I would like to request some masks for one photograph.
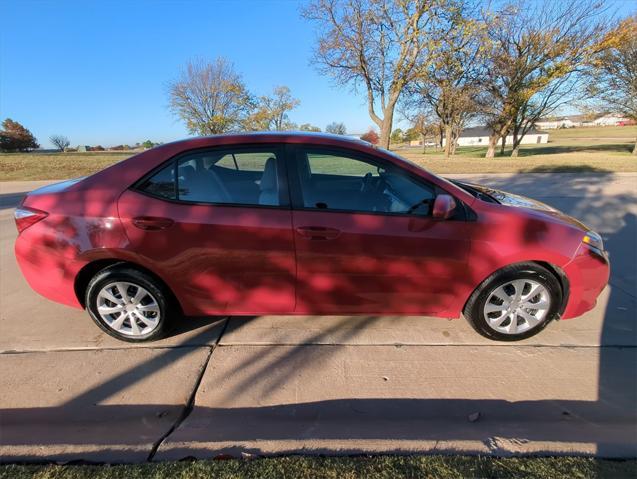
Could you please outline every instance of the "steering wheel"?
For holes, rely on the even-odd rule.
[[[385,189],[386,186],[385,181],[382,177],[374,178],[371,172],[367,172],[363,178],[362,178],[360,191],[366,193],[382,193]]]

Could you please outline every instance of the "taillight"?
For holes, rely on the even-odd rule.
[[[23,206],[19,206],[14,212],[14,216],[16,225],[19,233],[48,216],[48,213],[36,209]]]

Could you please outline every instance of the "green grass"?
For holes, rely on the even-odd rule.
[[[441,151],[429,147],[424,154],[421,148],[395,147],[397,153],[435,173],[445,174],[460,173],[508,173],[541,172],[637,172],[637,156],[631,154],[637,134],[637,126],[624,127],[604,127],[549,130],[549,144],[522,145],[519,158],[511,158],[508,148],[503,156],[499,152],[495,159],[488,160],[483,158],[486,151],[485,147],[460,147],[452,158],[446,159]],[[0,154],[0,181],[66,179],[90,174],[131,156],[131,152],[45,153],[22,153]],[[261,164],[264,158],[257,158],[257,163]]]
[[[601,139],[605,138],[616,139],[634,140],[637,133],[637,126],[620,126],[614,127],[587,127],[551,130],[545,130],[549,133],[550,137],[556,141],[560,141],[564,139],[584,138],[591,139]]]
[[[8,465],[0,466],[0,478],[23,479],[29,478],[46,479],[87,479],[116,478],[120,479],[159,478],[192,479],[199,478],[335,478],[343,479],[356,478],[438,478],[442,479],[461,478],[532,478],[543,479],[634,478],[637,473],[637,461],[618,461],[569,457],[539,458],[510,458],[447,456],[378,456],[374,457],[284,457],[247,460],[227,460],[183,462],[169,462],[133,465],[71,466],[36,466]]]

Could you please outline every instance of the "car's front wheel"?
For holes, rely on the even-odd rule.
[[[171,310],[168,296],[162,285],[149,275],[129,267],[116,265],[105,269],[96,274],[89,283],[86,293],[86,306],[89,313],[98,326],[108,334],[118,339],[131,342],[151,341],[161,338],[165,333],[169,315]]]
[[[495,273],[485,280],[474,292],[465,306],[464,314],[476,331],[487,338],[502,341],[515,341],[528,338],[540,332],[557,314],[562,298],[561,286],[555,275],[540,265],[529,263],[509,266]]]

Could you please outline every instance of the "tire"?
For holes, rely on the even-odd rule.
[[[556,318],[562,301],[562,289],[559,281],[554,274],[542,266],[532,263],[523,263],[506,267],[494,273],[481,283],[472,294],[467,302],[463,311],[464,315],[475,330],[488,339],[499,341],[519,341],[536,335],[546,327],[550,321]]]
[[[111,336],[123,341],[132,342],[148,342],[157,340],[163,337],[168,330],[169,319],[176,309],[172,303],[170,293],[166,289],[164,285],[151,276],[134,268],[119,264],[111,266],[100,271],[92,278],[87,287],[85,300],[86,308],[91,317],[102,330]]]

